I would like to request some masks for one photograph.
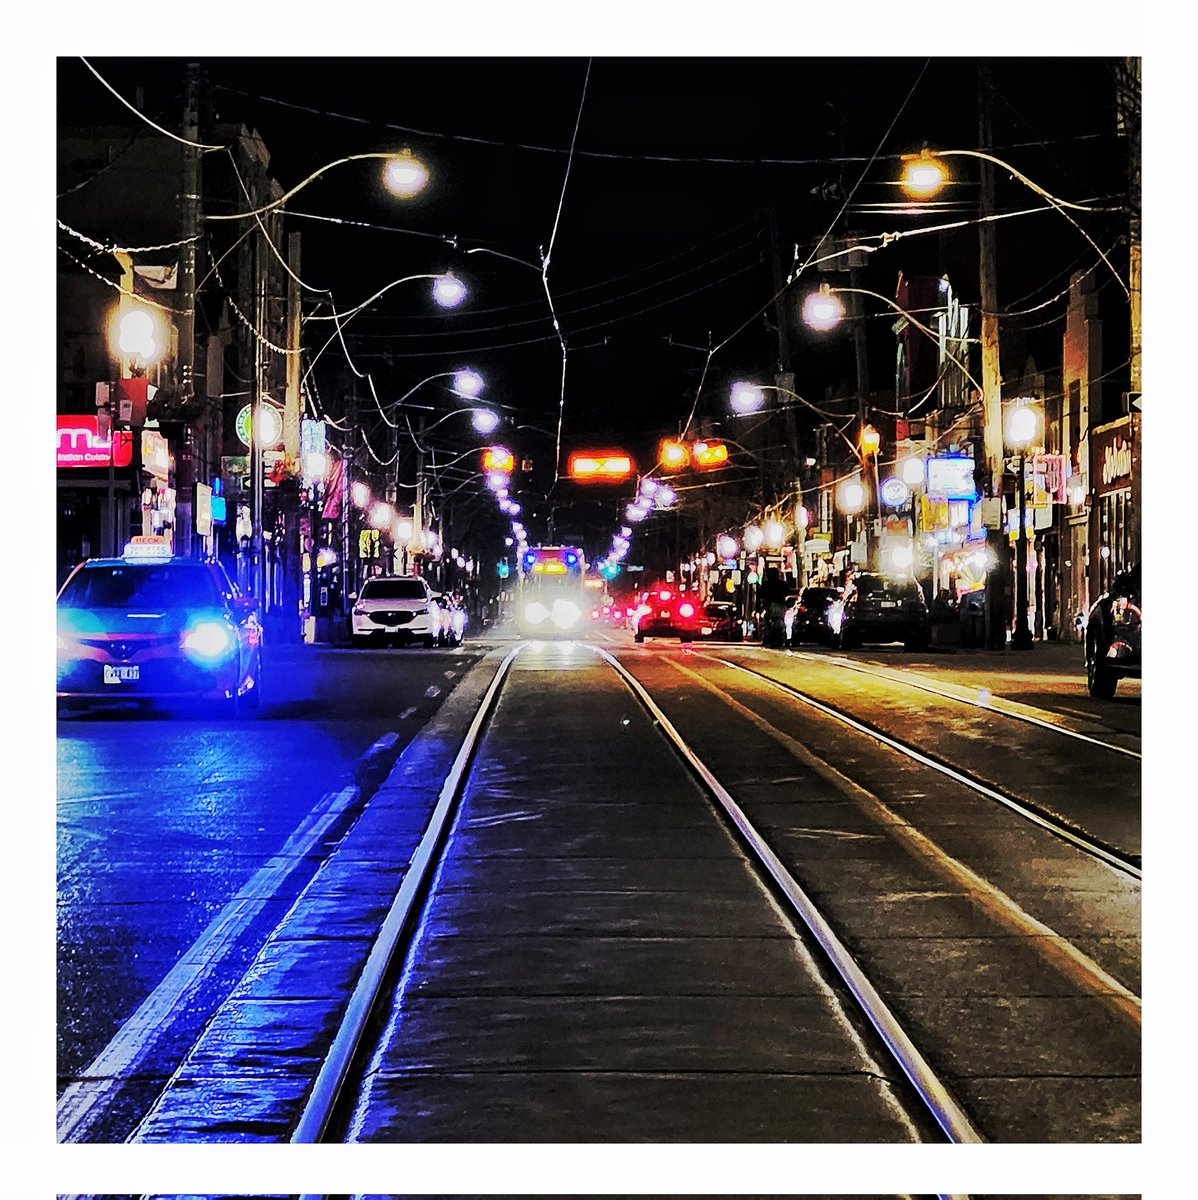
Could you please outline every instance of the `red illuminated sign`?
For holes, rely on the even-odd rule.
[[[568,459],[567,470],[569,477],[576,480],[595,481],[621,481],[628,478],[634,469],[632,460],[629,455],[619,451],[602,451],[598,452],[583,452],[571,454]]]
[[[130,431],[116,429],[110,437],[101,437],[98,431],[98,424],[96,415],[57,415],[57,442],[56,465],[59,469],[89,467],[128,467],[132,460],[132,435]]]

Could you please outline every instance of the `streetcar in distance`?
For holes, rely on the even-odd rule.
[[[534,638],[571,637],[580,635],[583,615],[589,608],[584,587],[587,562],[580,547],[542,545],[528,547],[519,557],[516,608],[517,625],[521,635]]]

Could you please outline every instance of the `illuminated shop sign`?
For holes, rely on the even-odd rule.
[[[111,435],[102,437],[99,433],[97,415],[62,416],[57,416],[57,443],[56,464],[58,468],[105,467],[127,467],[132,462],[132,435],[130,431],[116,430]]]
[[[975,463],[972,457],[960,455],[930,457],[927,461],[927,494],[932,497],[947,500],[974,500],[978,494],[974,477]]]

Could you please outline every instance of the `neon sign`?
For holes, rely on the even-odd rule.
[[[132,436],[129,431],[117,430],[105,438],[99,435],[97,417],[93,415],[58,415],[56,463],[57,468],[120,467],[130,466],[132,459]]]

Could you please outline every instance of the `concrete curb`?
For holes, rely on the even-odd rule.
[[[150,1143],[208,1142],[287,1143],[394,895],[401,884],[469,724],[509,647],[490,651],[465,674],[429,722],[406,747],[352,825],[268,938],[238,984],[215,1012],[196,1043],[129,1140]],[[378,769],[377,754],[364,770]]]

